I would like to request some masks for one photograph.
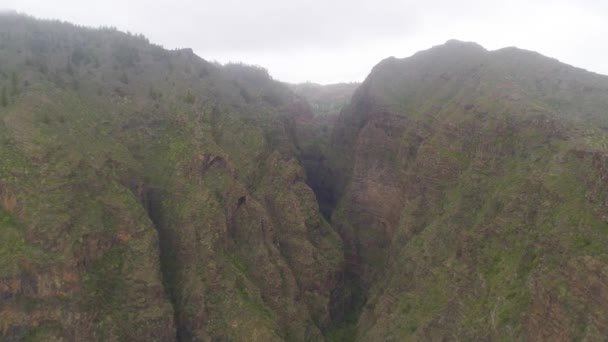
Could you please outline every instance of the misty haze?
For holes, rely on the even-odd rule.
[[[0,341],[606,341],[608,337],[608,19],[608,4],[600,1],[368,1],[150,1],[0,0]]]

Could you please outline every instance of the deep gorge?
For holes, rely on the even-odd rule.
[[[0,339],[8,341],[269,341],[600,340],[608,334],[608,253],[608,189],[607,176],[608,77],[581,70],[530,51],[511,48],[490,51],[474,43],[453,40],[403,59],[389,58],[379,62],[362,84],[290,85],[274,80],[263,67],[210,63],[187,49],[167,50],[150,43],[146,38],[109,29],[92,29],[17,15],[0,14],[0,89],[6,89],[0,108],[0,283]]]

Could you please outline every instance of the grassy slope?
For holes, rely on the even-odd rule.
[[[510,49],[488,53],[477,47],[447,51],[435,49],[402,61],[388,60],[377,67],[339,119],[334,138],[335,150],[321,152],[332,159],[323,174],[334,181],[328,192],[342,199],[332,218],[345,239],[347,272],[337,279],[342,265],[342,243],[318,210],[312,191],[306,186],[294,139],[299,119],[312,116],[287,87],[271,80],[263,70],[236,65],[222,67],[202,61],[188,50],[166,51],[143,39],[109,30],[94,30],[12,16],[0,17],[0,90],[7,95],[0,108],[0,235],[6,243],[0,246],[0,331],[5,339],[173,340],[176,330],[182,339],[287,340],[321,340],[321,331],[329,327],[328,339],[394,340],[454,338],[467,339],[513,339],[598,338],[606,333],[606,213],[606,80],[530,53]],[[338,289],[330,303],[330,289]]]

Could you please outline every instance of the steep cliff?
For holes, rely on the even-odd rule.
[[[345,240],[347,264],[368,300],[361,309],[360,318],[342,327],[361,340],[385,341],[458,339],[465,340],[599,340],[608,334],[607,298],[608,238],[606,164],[608,153],[608,77],[593,74],[528,51],[509,48],[490,52],[475,44],[452,41],[405,59],[388,58],[377,65],[339,117],[333,137],[335,167],[345,180],[332,222]]]
[[[95,30],[12,15],[0,16],[0,88],[5,89],[6,101],[0,109],[0,241],[0,334],[2,340],[253,340],[319,340],[323,328],[329,324],[329,298],[342,266],[341,240],[320,214],[297,157],[293,118],[309,108],[283,84],[273,81],[263,69],[239,65],[216,66],[199,58],[189,50],[168,51],[148,43],[147,39],[107,29]]]
[[[331,87],[289,86],[273,80],[263,68],[209,63],[187,49],[168,51],[136,36],[109,29],[91,29],[14,15],[0,15],[0,335],[2,341],[226,341],[601,340],[608,334],[608,79],[531,52],[513,48],[489,51],[475,44],[453,41],[404,59],[388,58],[377,65],[341,110],[340,105],[354,90],[354,84]]]

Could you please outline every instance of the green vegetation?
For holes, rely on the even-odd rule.
[[[381,62],[363,84],[289,86],[273,80],[265,69],[238,64],[218,65],[201,59],[188,49],[167,51],[138,36],[107,29],[86,29],[62,23],[0,14],[0,82],[0,299],[0,340],[130,340],[337,341],[480,340],[597,340],[608,334],[605,285],[608,281],[608,188],[605,181],[608,176],[608,79],[523,51],[512,49],[489,52],[476,45],[454,42],[399,60],[392,58]]]
[[[23,229],[13,216],[0,209],[0,237],[3,242],[0,245],[0,274],[7,275],[15,275],[19,270],[18,266],[20,262],[31,260],[38,260],[49,259],[49,256],[36,246],[27,243],[24,234]]]
[[[286,110],[298,99],[286,85],[273,81],[264,69],[242,65],[216,65],[200,59],[189,50],[166,51],[143,38],[109,29],[96,30],[13,15],[0,15],[2,73],[6,75],[0,114],[0,204],[12,210],[0,215],[1,232],[0,293],[8,302],[0,308],[0,339],[19,339],[17,332],[34,340],[68,339],[72,336],[94,340],[173,340],[178,334],[184,340],[320,340],[322,328],[328,324],[328,307],[333,275],[340,270],[342,257],[340,240],[320,215],[297,160],[299,152],[293,131],[293,119]]]
[[[608,92],[591,96],[580,92],[576,82],[599,84],[607,90],[608,80],[523,51],[509,51],[509,58],[520,58],[526,62],[514,65],[504,59],[506,51],[488,52],[475,45],[454,42],[418,54],[409,59],[384,61],[375,69],[342,116],[341,126],[336,127],[333,144],[337,149],[335,165],[341,165],[348,179],[332,221],[360,257],[360,262],[353,267],[369,285],[367,302],[357,322],[356,333],[359,340],[511,340],[595,337],[589,332],[603,329],[594,322],[605,321],[604,315],[583,308],[597,305],[597,297],[580,290],[595,276],[580,267],[585,262],[606,270],[607,251],[601,247],[608,243],[605,198],[606,186],[597,182],[606,172],[605,150],[600,142],[608,136],[605,131],[582,129],[591,123],[602,127],[608,120],[605,109]],[[550,67],[568,75],[572,83],[563,83],[561,87],[577,95],[556,104],[557,79],[544,71]],[[546,325],[546,310],[560,311],[560,326]],[[544,77],[544,85],[529,86]],[[379,121],[377,112],[390,111]],[[374,104],[371,108],[357,103]],[[508,84],[495,81],[509,79]]]
[[[0,97],[0,103],[2,107],[4,107],[8,106],[8,98],[7,91],[6,87],[3,87],[2,90]]]
[[[102,314],[113,311],[116,307],[125,302],[123,297],[125,285],[124,281],[123,266],[125,255],[125,251],[123,247],[113,247],[102,255],[99,259],[95,260],[84,277],[85,292],[88,297],[83,304],[86,310]]]
[[[18,95],[19,91],[18,79],[17,76],[16,72],[13,71],[11,74],[11,95],[14,96]]]

